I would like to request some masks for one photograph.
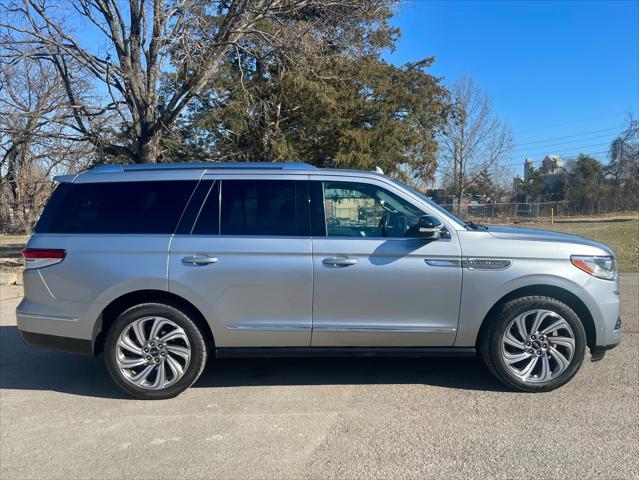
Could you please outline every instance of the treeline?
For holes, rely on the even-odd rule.
[[[382,60],[382,52],[394,48],[400,32],[388,23],[399,3],[393,0],[235,0],[200,1],[178,0],[80,1],[20,0],[4,2],[0,25],[0,142],[3,222],[19,223],[28,230],[48,193],[51,175],[111,162],[140,163],[194,161],[305,161],[320,166],[372,169],[377,166],[401,178],[432,179],[436,164],[438,135],[450,111],[449,91],[428,71],[434,59],[427,58],[399,67]],[[85,32],[83,42],[73,33],[77,31]]]
[[[435,58],[427,58],[398,67],[387,62],[381,54],[394,48],[401,33],[389,23],[399,3],[395,0],[159,0],[97,1],[9,0],[1,4],[0,31],[0,230],[29,231],[50,193],[53,175],[79,171],[104,163],[142,163],[196,161],[304,161],[318,166],[372,170],[376,165],[387,173],[421,188],[441,178],[456,198],[495,184],[503,188],[501,162],[512,150],[511,129],[494,115],[488,96],[466,76],[447,88],[429,70]],[[625,173],[614,183],[620,192],[628,187]]]
[[[602,162],[588,154],[582,154],[570,161],[558,174],[557,182],[550,184],[544,181],[544,175],[538,170],[533,169],[530,173],[528,181],[520,186],[526,195],[526,201],[532,202],[545,201],[569,201],[573,209],[584,214],[591,214],[601,212],[639,211],[639,138],[639,121],[630,118],[627,127],[610,145],[607,162]]]

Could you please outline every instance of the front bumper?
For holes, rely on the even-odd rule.
[[[595,362],[603,359],[607,351],[615,348],[620,344],[618,343],[604,346],[596,346],[590,349],[591,353],[591,362]]]
[[[595,362],[603,359],[607,351],[616,348],[620,344],[621,336],[621,320],[622,319],[618,318],[615,324],[614,329],[612,333],[612,343],[605,345],[597,345],[590,348],[591,356],[591,361]]]

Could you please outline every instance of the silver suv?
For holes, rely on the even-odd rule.
[[[58,177],[59,183],[25,249],[24,298],[16,310],[20,334],[26,344],[88,355],[104,352],[108,369],[116,383],[133,397],[148,399],[173,398],[194,383],[204,368],[208,357],[369,355],[416,356],[481,355],[489,369],[510,388],[531,392],[552,390],[567,382],[580,369],[587,346],[596,361],[620,341],[618,274],[613,254],[608,247],[579,237],[544,231],[463,223],[419,193],[382,174],[316,168],[303,164],[208,164],[108,165],[77,175]]]

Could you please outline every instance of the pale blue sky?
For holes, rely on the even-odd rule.
[[[386,55],[386,59],[398,65],[430,56],[437,58],[431,72],[449,84],[462,74],[469,74],[492,98],[495,112],[511,125],[516,146],[506,164],[511,165],[515,173],[521,173],[524,158],[528,156],[539,162],[548,153],[572,156],[582,152],[591,154],[605,162],[609,143],[621,130],[628,112],[639,117],[639,0],[590,2],[582,1],[434,1],[404,0],[392,21],[403,33],[395,51]],[[91,49],[99,49],[103,40],[95,35],[95,30],[80,22],[71,21],[81,41]],[[71,10],[68,17],[78,18]]]
[[[527,155],[539,162],[547,152],[570,156],[582,152],[594,154],[603,161],[609,143],[624,123],[626,113],[632,112],[636,119],[639,108],[639,1],[566,2],[511,2],[413,1],[403,3],[392,23],[402,29],[402,37],[395,52],[386,56],[392,63],[401,64],[433,55],[438,58],[431,72],[450,83],[462,73],[470,75],[492,98],[496,114],[510,123],[517,146],[507,163],[520,164]],[[516,172],[522,169],[513,165]]]

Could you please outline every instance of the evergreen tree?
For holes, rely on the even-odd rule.
[[[239,161],[305,161],[317,166],[366,169],[371,170],[377,165],[387,173],[429,179],[434,175],[437,148],[436,133],[445,120],[448,112],[448,94],[438,79],[428,73],[432,58],[398,67],[381,60],[382,51],[393,46],[399,33],[384,22],[364,25],[354,19],[353,24],[341,34],[352,36],[349,48],[326,48],[309,40],[313,35],[307,35],[294,59],[254,42],[232,52],[223,64],[220,78],[210,84],[208,92],[198,100],[184,124],[182,141],[174,145],[174,155],[215,159],[233,159]]]

